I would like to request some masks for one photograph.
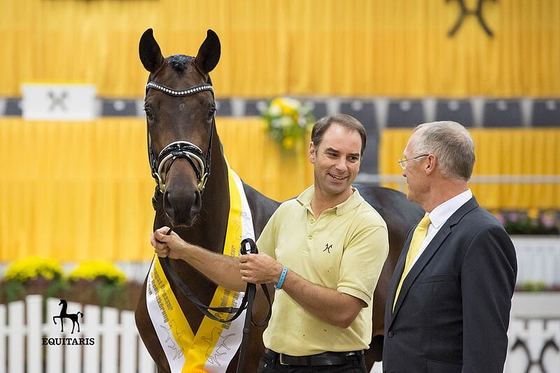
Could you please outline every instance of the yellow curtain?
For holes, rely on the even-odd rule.
[[[153,185],[150,175],[145,146],[146,140],[144,125],[141,120],[101,120],[93,122],[30,122],[19,119],[5,119],[0,121],[0,129],[2,169],[0,204],[0,262],[30,255],[38,255],[56,258],[62,261],[71,261],[88,259],[117,260],[146,260],[150,255],[148,239],[153,218],[150,201]]]
[[[532,178],[560,176],[560,163],[555,160],[558,146],[560,142],[560,129],[469,129],[475,143],[476,162],[470,186],[480,205],[488,209],[499,209],[560,208],[560,184],[549,182],[536,183]],[[408,139],[413,131],[409,129],[393,129],[383,131],[380,144],[380,174],[398,176],[402,171],[397,161],[402,155]],[[384,183],[385,186],[406,191],[406,181],[403,177],[401,182]],[[524,176],[523,180],[511,183],[507,177]],[[477,178],[484,179],[484,177],[497,177],[498,180],[491,179],[477,182]]]
[[[151,251],[148,241],[154,214],[150,204],[155,184],[151,177],[147,158],[145,125],[144,120],[137,118],[107,118],[89,122],[32,122],[17,118],[0,119],[0,191],[0,262],[30,255],[39,255],[57,258],[62,261],[92,259],[137,261],[149,259]],[[257,118],[237,119],[218,117],[217,127],[226,156],[230,164],[243,180],[266,195],[280,201],[296,196],[313,181],[313,170],[306,157],[307,144],[301,144],[297,154],[287,154],[269,139],[263,121]],[[494,175],[560,175],[560,163],[555,161],[555,153],[560,140],[560,129],[471,129],[475,144],[477,160],[474,172],[475,177]],[[512,208],[560,208],[560,185],[548,183],[530,184],[472,182],[471,187],[481,205],[489,209]],[[380,174],[397,176],[402,172],[396,161],[401,156],[411,130],[394,130],[382,131],[380,146]],[[388,183],[389,188],[404,189],[404,177],[401,183]]]
[[[486,36],[475,15],[468,15],[454,37],[448,37],[447,33],[459,17],[459,2],[440,0],[350,0],[346,1],[330,0],[235,0],[157,0],[98,1],[3,0],[0,28],[0,46],[3,57],[0,62],[0,96],[19,96],[20,83],[32,81],[67,81],[91,83],[97,86],[100,97],[141,97],[147,75],[138,59],[138,42],[143,31],[152,27],[165,55],[177,53],[196,54],[208,28],[215,29],[222,42],[222,58],[213,75],[218,97],[256,97],[282,95],[405,96],[560,96],[560,0],[513,0],[482,3],[482,17],[494,33],[493,37]],[[470,10],[476,8],[477,0],[465,0]]]
[[[154,214],[151,204],[155,183],[151,178],[147,157],[145,123],[143,119],[129,118],[122,119],[112,118],[100,119],[93,122],[31,122],[16,118],[0,119],[0,191],[0,262],[7,261],[30,255],[53,257],[65,262],[93,259],[117,261],[144,261],[150,259],[152,251],[149,240]],[[230,166],[248,183],[270,197],[281,200],[293,197],[312,183],[312,169],[305,156],[303,146],[298,155],[284,155],[275,143],[269,140],[262,121],[257,119],[238,119],[218,118],[218,129]]]

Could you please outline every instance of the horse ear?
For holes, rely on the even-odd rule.
[[[153,35],[153,30],[149,27],[143,34],[140,40],[139,47],[139,51],[140,59],[143,65],[148,72],[154,73],[160,67],[164,60],[161,50],[158,44]]]
[[[221,45],[219,39],[217,35],[213,30],[209,29],[207,32],[207,36],[205,40],[200,47],[197,55],[195,59],[196,64],[200,70],[207,74],[215,68],[219,61],[221,53]]]

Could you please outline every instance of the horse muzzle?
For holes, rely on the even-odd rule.
[[[166,214],[174,226],[189,226],[193,224],[201,208],[201,197],[209,175],[209,166],[203,157],[202,151],[194,144],[184,141],[178,141],[170,144],[163,149],[157,158],[153,157],[150,147],[152,174],[157,183],[156,194],[160,191],[163,195],[163,207]],[[186,161],[190,167],[184,167]]]
[[[201,193],[197,188],[192,188],[192,182],[189,184],[187,180],[185,183],[181,183],[173,182],[168,185],[163,195],[163,206],[165,213],[171,221],[173,226],[191,226],[195,221],[201,209],[202,204]]]

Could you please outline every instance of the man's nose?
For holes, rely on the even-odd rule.
[[[347,167],[347,163],[345,158],[343,157],[339,157],[337,161],[337,167],[340,169],[346,169]]]

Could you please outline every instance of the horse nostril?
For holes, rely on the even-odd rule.
[[[200,194],[197,190],[189,192],[184,189],[175,192],[168,189],[164,194],[164,208],[165,212],[175,226],[188,226],[192,225],[201,208],[201,198]]]
[[[169,194],[166,190],[166,192],[164,192],[164,204],[163,202],[165,212],[172,221],[174,220],[174,210],[173,205],[170,201]]]

